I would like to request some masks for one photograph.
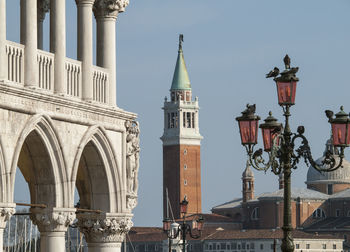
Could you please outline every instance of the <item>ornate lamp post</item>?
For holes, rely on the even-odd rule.
[[[282,242],[281,248],[283,252],[289,252],[294,251],[294,247],[292,235],[291,214],[291,175],[292,169],[296,169],[300,159],[303,158],[306,164],[310,163],[314,168],[321,172],[328,172],[333,171],[342,166],[344,155],[344,150],[350,143],[350,120],[348,114],[343,111],[343,107],[339,108],[342,110],[333,117],[334,113],[329,110],[325,111],[332,128],[333,146],[340,149],[339,162],[336,161],[331,152],[327,152],[322,162],[322,166],[317,165],[315,161],[313,160],[307,138],[303,135],[304,131],[304,127],[300,125],[297,129],[297,133],[292,133],[289,125],[290,107],[295,104],[295,96],[298,79],[296,75],[298,67],[290,68],[290,58],[286,54],[284,61],[286,69],[280,74],[279,69],[275,67],[266,77],[273,77],[277,87],[278,103],[283,109],[285,120],[284,127],[273,118],[271,112],[261,125],[264,149],[268,154],[269,158],[266,163],[262,156],[263,150],[259,149],[254,152],[254,147],[257,143],[258,127],[259,116],[255,115],[255,105],[247,105],[247,108],[242,112],[242,116],[236,118],[239,124],[242,145],[246,148],[249,158],[250,165],[259,170],[266,170],[271,169],[274,174],[278,175],[283,172],[284,176],[284,209],[283,228],[284,236]],[[301,143],[299,147],[295,148],[295,139],[301,139]]]
[[[193,239],[197,239],[200,238],[202,229],[203,227],[203,218],[201,217],[198,218],[195,223],[192,227],[188,224],[186,223],[186,219],[185,219],[187,211],[188,202],[185,196],[184,201],[180,202],[180,209],[182,216],[183,214],[183,219],[181,224],[179,224],[177,228],[172,230],[171,225],[171,220],[167,218],[163,220],[163,230],[167,235],[169,239],[173,239],[177,238],[180,234],[181,232],[182,240],[182,245],[183,247],[181,251],[186,252],[186,237],[188,233]],[[196,230],[196,233],[192,233],[193,230]]]

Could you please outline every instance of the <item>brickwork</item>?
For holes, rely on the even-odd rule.
[[[200,158],[200,146],[190,145],[174,145],[170,146],[163,146],[163,174],[164,216],[166,216],[166,195],[165,191],[168,187],[168,194],[169,198],[175,218],[180,218],[179,204],[186,195],[189,202],[188,209],[188,214],[197,213],[201,213],[201,181]]]

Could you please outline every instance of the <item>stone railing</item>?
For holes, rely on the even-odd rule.
[[[38,62],[39,80],[39,88],[52,91],[54,86],[54,54],[45,51],[39,50],[38,51],[38,57],[37,55]]]
[[[24,80],[24,47],[23,45],[8,41],[6,45],[6,51],[8,63],[8,80],[14,82],[18,84],[23,84]]]
[[[93,100],[99,102],[103,103],[107,103],[108,99],[107,95],[108,93],[108,73],[106,69],[95,66],[93,66]]]
[[[66,58],[66,78],[67,90],[67,94],[74,97],[81,97],[81,86],[82,82],[81,69],[81,62],[72,59]]]
[[[7,41],[6,46],[8,74],[8,81],[18,84],[24,85],[24,45],[9,41]],[[54,78],[55,68],[54,61],[55,63],[55,54],[38,49],[37,57],[38,69],[38,88],[52,92],[54,92],[55,88]],[[82,98],[83,89],[82,82],[82,62],[75,60],[66,58],[65,65],[65,84],[67,89],[66,94],[73,97]],[[108,95],[109,89],[109,72],[104,68],[93,66],[92,70],[93,86],[93,101],[101,103],[108,103],[109,99]]]

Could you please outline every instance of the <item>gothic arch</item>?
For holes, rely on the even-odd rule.
[[[123,201],[122,179],[116,157],[111,144],[103,127],[95,125],[89,128],[83,137],[77,151],[73,166],[71,177],[71,199],[73,199],[75,184],[78,190],[81,202],[81,207],[85,208],[102,210],[106,212],[121,212]]]
[[[61,145],[58,135],[49,116],[43,115],[34,115],[28,120],[17,141],[11,165],[11,190],[9,198],[13,200],[14,185],[17,165],[20,168],[22,173],[29,185],[32,202],[39,203],[43,203],[53,207],[68,207],[69,203],[67,195],[68,189],[64,182],[67,181],[66,167]],[[20,167],[25,163],[26,169]]]

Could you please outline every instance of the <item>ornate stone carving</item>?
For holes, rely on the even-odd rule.
[[[31,209],[32,213],[30,217],[34,224],[38,226],[40,232],[51,232],[66,231],[67,227],[71,224],[72,224],[75,219],[75,212],[70,209],[58,209],[54,210],[38,209]]]
[[[131,217],[127,217],[123,216],[121,217],[117,216],[113,217],[100,216],[95,214],[83,214],[78,216],[78,225],[80,229],[84,234],[87,241],[92,243],[99,242],[122,242],[126,233],[128,232],[133,225],[133,222],[131,221]]]
[[[126,138],[126,158],[127,180],[127,191],[129,195],[137,195],[138,185],[138,180],[139,158],[139,154],[140,150],[139,143],[139,135],[140,131],[138,122],[134,121],[126,121],[125,126],[127,135]]]
[[[135,195],[127,195],[127,208],[131,210],[135,208],[137,204],[137,196]]]
[[[50,0],[38,0],[37,3],[37,15],[38,13],[37,17],[40,22],[42,22],[45,18],[46,13],[49,12],[50,8]]]
[[[6,223],[11,217],[15,212],[15,208],[9,207],[0,207],[0,228],[4,228],[6,227]]]
[[[99,17],[109,17],[116,18],[118,14],[125,11],[125,9],[129,4],[129,0],[96,0],[94,6],[94,11],[96,18]]]

